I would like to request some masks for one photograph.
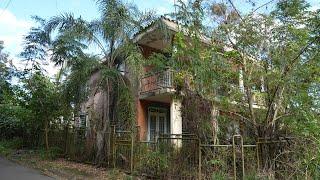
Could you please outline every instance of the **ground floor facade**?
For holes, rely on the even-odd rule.
[[[181,100],[173,98],[173,95],[164,95],[166,96],[141,99],[138,100],[137,105],[137,119],[138,131],[140,140],[145,141],[155,141],[156,137],[160,135],[167,134],[182,134],[182,127],[181,104]]]

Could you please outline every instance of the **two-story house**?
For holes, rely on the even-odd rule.
[[[154,141],[157,135],[162,134],[167,134],[178,135],[183,133],[183,121],[181,111],[182,104],[181,99],[175,97],[176,90],[175,88],[173,76],[175,72],[171,69],[167,69],[162,71],[156,71],[151,67],[144,67],[144,75],[139,79],[138,88],[136,96],[136,123],[138,127],[139,138],[143,141]],[[170,56],[166,50],[171,49],[176,32],[177,33],[181,30],[178,23],[164,17],[163,16],[146,27],[141,31],[135,35],[133,41],[140,47],[142,54],[146,59],[154,53],[162,53],[166,56]],[[85,103],[82,109],[87,112],[88,106],[93,106],[93,110],[102,109],[103,107],[103,92],[98,92]],[[98,72],[95,72],[90,79],[91,83],[90,84],[94,87],[99,76]],[[238,84],[236,86],[243,90],[243,81],[241,78],[241,69],[239,69],[239,73]],[[208,45],[212,42],[207,37],[201,37],[201,41],[204,45]],[[90,126],[90,118],[90,113],[86,112],[88,115],[86,119],[89,119],[86,124]],[[100,116],[98,112],[96,116]]]
[[[174,97],[175,91],[176,93],[173,76],[175,72],[171,69],[158,72],[149,67],[145,67],[145,75],[140,80],[139,84],[140,84],[137,101],[137,122],[139,129],[139,135],[141,140],[153,141],[158,134],[168,134],[177,135],[182,134],[183,121],[181,115],[181,100]],[[163,50],[172,49],[172,47],[175,34],[181,30],[178,23],[164,17],[162,17],[148,26],[134,37],[134,42],[140,47],[144,57],[147,58],[154,53],[163,53],[166,57],[168,54]],[[209,38],[203,37],[201,39],[202,43],[207,44],[211,43]]]

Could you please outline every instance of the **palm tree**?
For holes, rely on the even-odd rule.
[[[76,18],[71,14],[68,13],[53,17],[46,21],[41,20],[41,27],[36,34],[42,37],[35,39],[41,39],[40,43],[46,42],[44,46],[49,50],[51,61],[62,67],[62,74],[67,72],[66,79],[70,86],[69,90],[73,92],[74,101],[76,99],[78,109],[81,101],[83,101],[83,92],[87,88],[83,88],[88,80],[93,70],[99,70],[100,76],[97,89],[92,90],[91,94],[100,91],[103,95],[103,111],[101,119],[98,119],[96,123],[98,125],[94,131],[96,139],[96,149],[95,162],[99,165],[107,159],[105,152],[110,153],[110,149],[108,145],[108,132],[110,129],[110,123],[116,120],[121,107],[116,105],[123,94],[118,93],[131,94],[127,92],[130,88],[128,80],[122,71],[121,66],[125,65],[130,67],[132,71],[138,72],[143,60],[138,48],[132,41],[133,35],[137,32],[147,23],[153,19],[152,13],[141,13],[133,4],[126,4],[119,0],[96,0],[101,15],[99,19],[88,22],[84,20],[80,17]],[[94,53],[87,54],[91,47],[99,50]],[[127,105],[133,105],[128,99]]]

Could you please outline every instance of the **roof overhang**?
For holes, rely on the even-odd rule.
[[[172,39],[175,33],[182,32],[187,36],[188,36],[188,30],[177,23],[177,22],[164,17],[162,17],[157,20],[153,22],[138,33],[134,36],[133,41],[135,43],[144,45],[149,46],[156,49],[162,49],[167,47],[167,46],[172,44]],[[207,45],[211,44],[211,39],[201,34],[200,39],[204,45]]]

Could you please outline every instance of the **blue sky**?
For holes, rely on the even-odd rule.
[[[65,12],[72,12],[76,16],[82,16],[83,18],[88,20],[96,18],[99,16],[97,8],[94,0],[0,0],[0,40],[5,41],[5,47],[12,55],[16,55],[21,49],[21,39],[22,37],[34,23],[30,16],[37,15],[44,18],[48,18]],[[130,0],[135,3],[136,3],[141,10],[148,9],[154,9],[160,14],[168,12],[172,9],[173,0]],[[8,5],[8,6],[5,10],[4,8]]]
[[[5,51],[9,53],[11,57],[14,61],[14,64],[18,66],[23,67],[23,66],[18,56],[22,49],[23,37],[34,24],[31,16],[37,15],[43,18],[48,18],[66,12],[70,12],[77,16],[81,16],[87,20],[98,18],[99,14],[97,7],[94,0],[0,0],[0,40],[4,41]],[[131,2],[137,4],[140,10],[153,9],[159,14],[163,14],[169,12],[173,9],[173,4],[174,0],[129,0],[126,2]],[[50,66],[46,68],[51,75],[56,72],[56,68]]]
[[[44,18],[48,18],[65,12],[70,12],[77,16],[81,15],[84,19],[89,20],[97,18],[99,14],[94,0],[0,0],[0,40],[4,40],[6,51],[10,53],[11,57],[16,60],[18,59],[18,55],[22,48],[23,37],[34,23],[30,16],[37,15]],[[171,12],[174,10],[173,6],[174,0],[125,0],[128,2],[133,2],[142,10],[154,9],[157,14],[161,15],[165,13]],[[248,4],[244,4],[245,0],[232,0],[242,11],[248,9]],[[320,8],[320,0],[308,0],[314,10],[315,9]],[[267,0],[258,0],[257,5],[262,4]]]

